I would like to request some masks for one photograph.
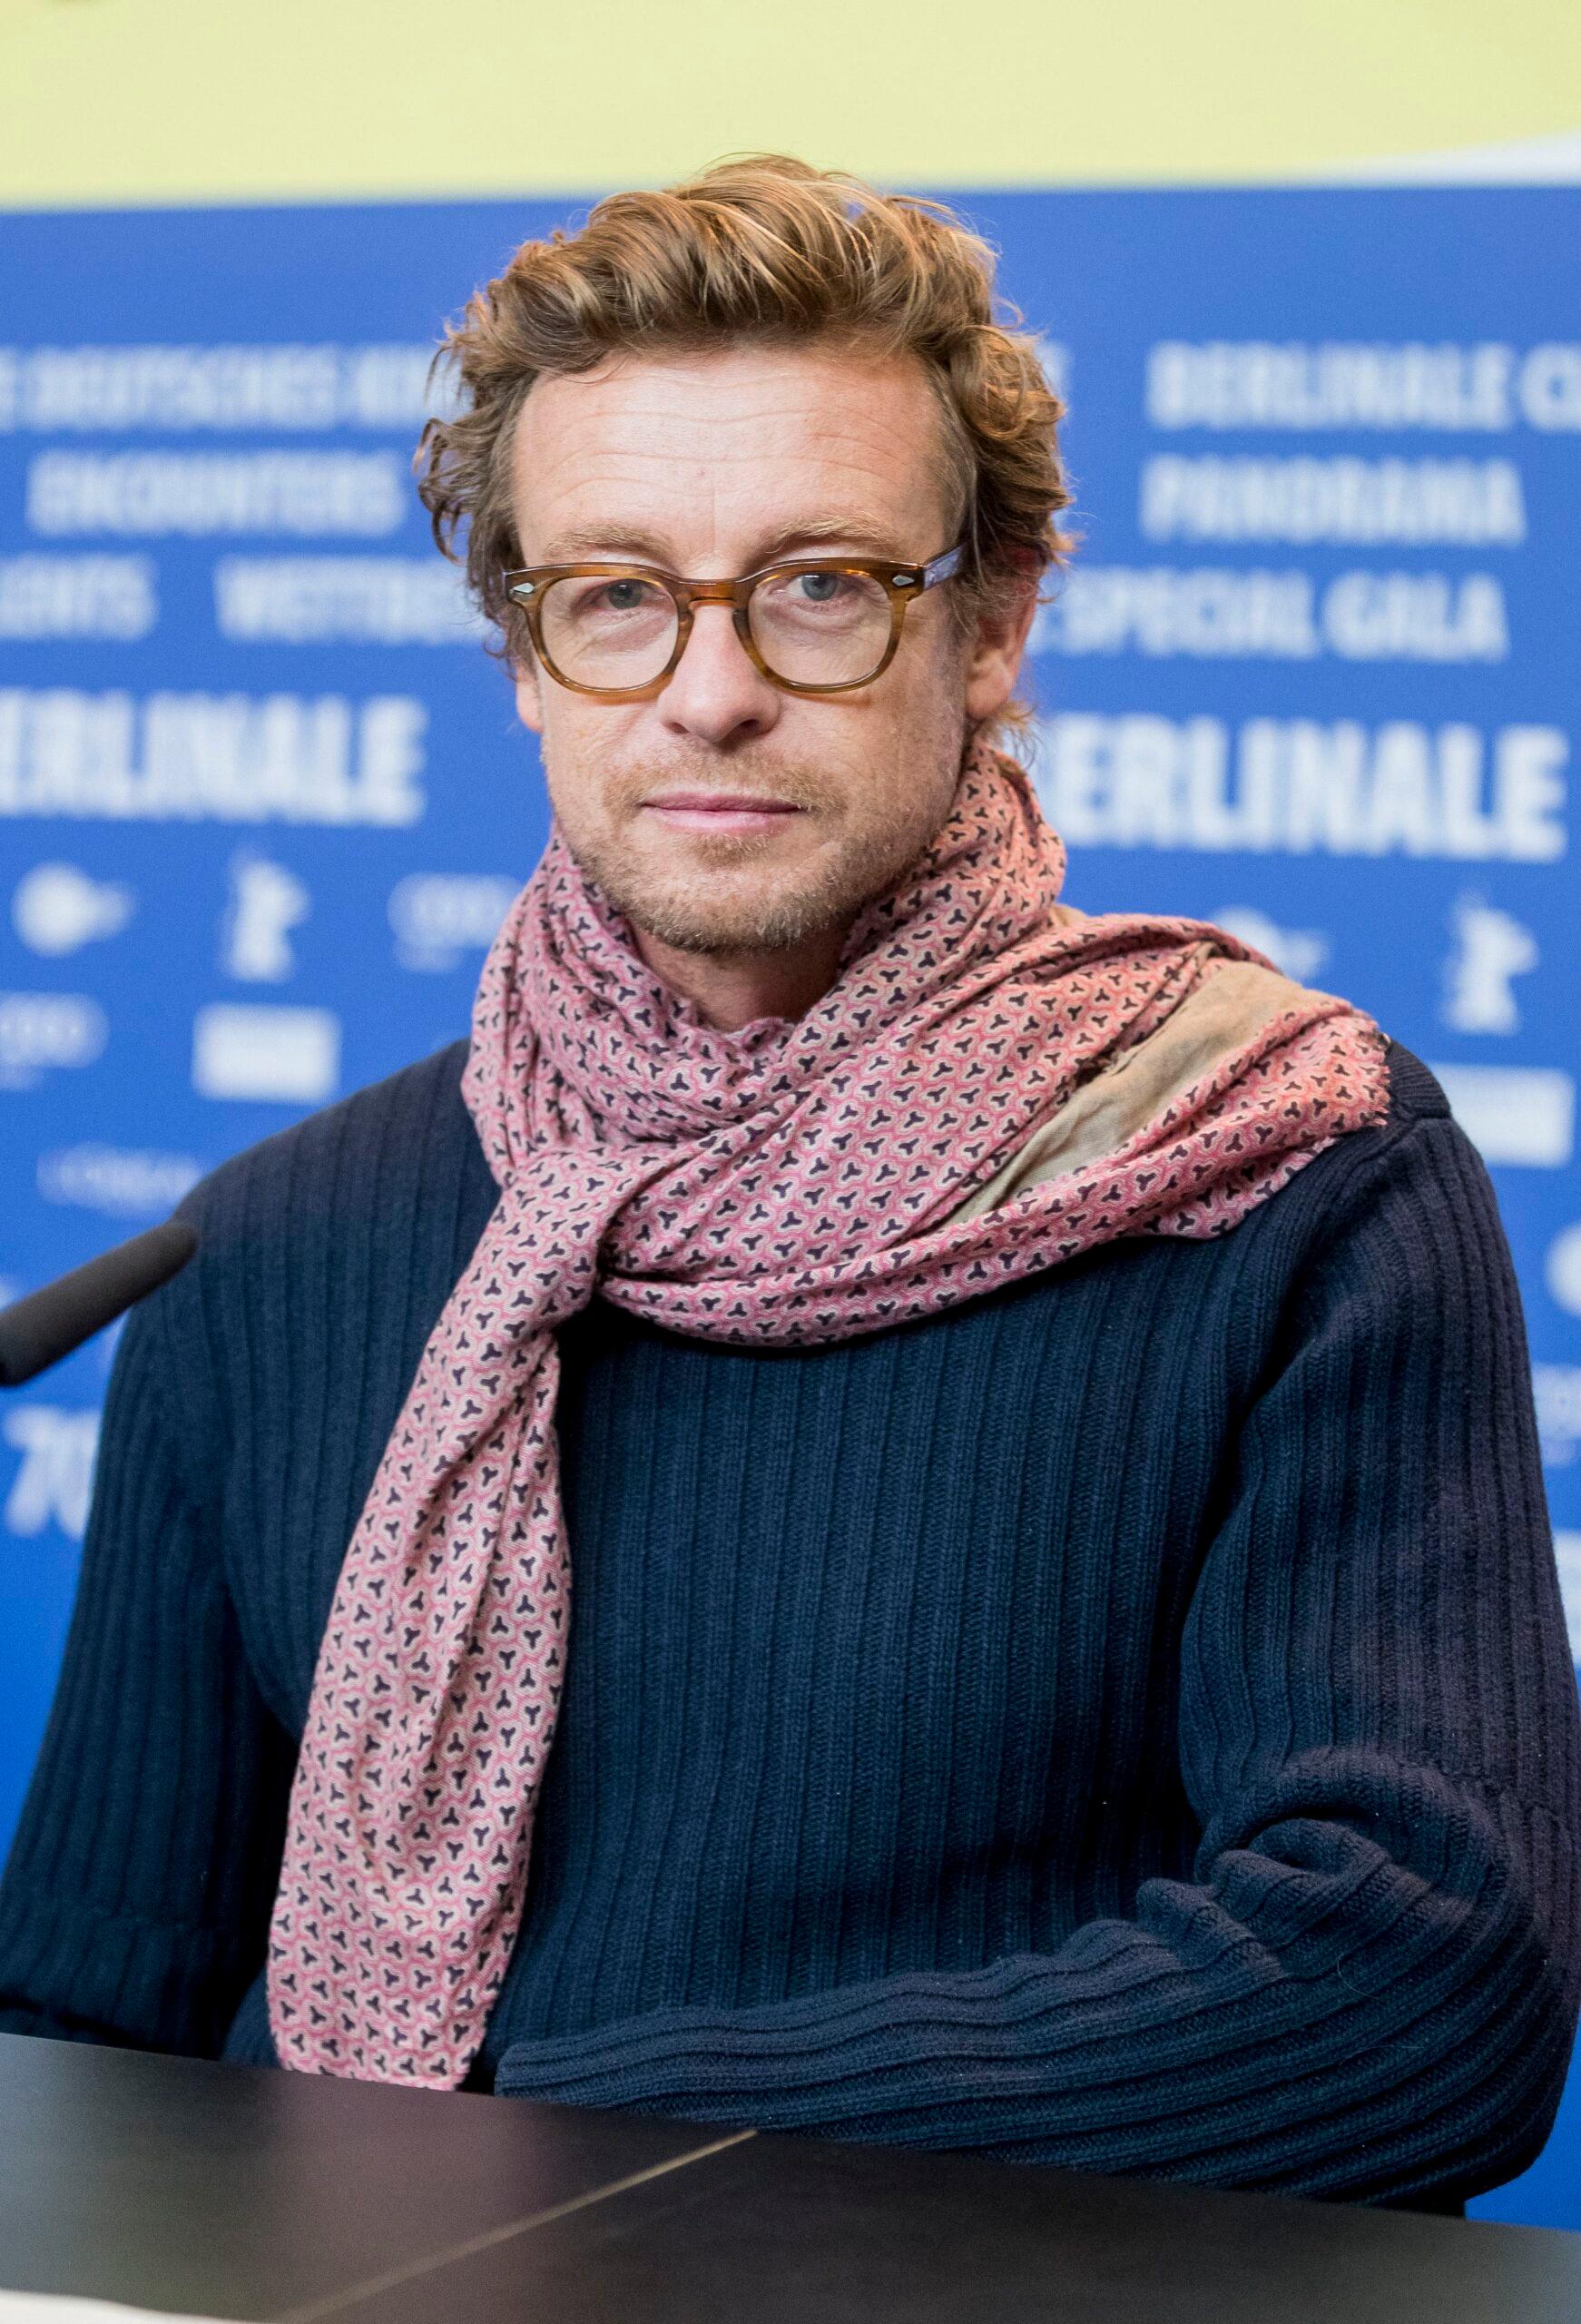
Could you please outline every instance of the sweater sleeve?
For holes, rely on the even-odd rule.
[[[217,1513],[193,1495],[191,1448],[172,1428],[167,1292],[135,1309],[118,1346],[106,1405],[77,1598],[54,1706],[0,1891],[0,2030],[217,2055],[230,2015],[262,1956],[291,1767],[291,1749],[260,1698],[244,1658],[221,1565]]]
[[[1092,1920],[1049,1956],[1005,1957],[969,1974],[905,1974],[740,2010],[682,2008],[506,2051],[496,2082],[500,2092],[834,2137],[952,2149],[1078,2168],[1365,2200],[1472,2192],[1520,2169],[1547,2136],[1564,2078],[1578,2002],[1577,1710],[1538,1462],[1520,1305],[1491,1191],[1478,1157],[1448,1118],[1397,1126],[1370,1147],[1291,1291],[1282,1343],[1229,1449],[1226,1491],[1180,1643],[1180,1768],[1202,1835],[1191,1880],[1145,1882],[1128,1917]]]

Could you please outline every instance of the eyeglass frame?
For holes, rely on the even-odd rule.
[[[501,576],[506,595],[525,617],[535,656],[551,676],[565,688],[605,702],[636,701],[658,694],[673,676],[690,640],[695,606],[705,604],[731,605],[737,636],[758,673],[778,691],[821,697],[871,685],[888,669],[898,649],[906,611],[915,598],[958,574],[968,547],[964,540],[932,559],[916,563],[894,558],[829,557],[786,560],[734,579],[692,580],[643,562],[593,561],[512,569]],[[762,583],[804,572],[848,574],[879,580],[889,601],[890,635],[885,651],[874,668],[859,678],[823,683],[786,680],[767,665],[751,633],[749,616],[750,597]],[[542,596],[559,580],[599,576],[655,580],[666,588],[677,610],[677,635],[667,664],[653,678],[630,687],[606,687],[574,680],[561,671],[543,645],[541,627]],[[517,596],[522,586],[537,596]]]

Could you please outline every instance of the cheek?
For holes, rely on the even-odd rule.
[[[594,850],[663,845],[662,836],[650,833],[636,804],[646,790],[657,753],[638,704],[627,710],[615,705],[588,704],[571,694],[545,723],[540,744],[550,805],[560,829],[574,848]]]
[[[897,702],[884,758],[885,778],[882,785],[890,816],[909,825],[935,829],[953,799],[965,739],[966,720],[959,672],[940,655]]]
[[[574,847],[597,835],[605,819],[601,810],[600,786],[591,773],[583,753],[564,736],[546,728],[539,739],[549,804],[555,821]]]

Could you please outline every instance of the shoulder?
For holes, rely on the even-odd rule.
[[[1264,1207],[1273,1213],[1282,1206],[1309,1216],[1313,1225],[1346,1211],[1385,1179],[1419,1172],[1425,1157],[1438,1154],[1486,1180],[1477,1151],[1454,1119],[1446,1094],[1428,1066],[1396,1040],[1387,1043],[1388,1110],[1380,1123],[1340,1136],[1290,1181],[1284,1194]]]
[[[1424,1122],[1451,1120],[1451,1110],[1445,1092],[1429,1068],[1402,1044],[1391,1039],[1387,1051],[1390,1098],[1389,1124],[1396,1128]]]
[[[463,1269],[498,1195],[460,1090],[467,1044],[458,1041],[234,1155],[194,1187],[176,1213],[196,1229],[200,1246],[191,1263],[146,1305],[188,1381],[225,1374],[242,1343],[277,1342],[276,1324],[294,1313],[310,1317],[319,1336],[351,1330],[378,1334],[420,1304],[438,1306]]]
[[[199,1247],[177,1275],[133,1308],[116,1354],[101,1462],[112,1473],[149,1464],[155,1425],[185,1501],[215,1527],[238,1604],[252,1604],[293,1541],[303,1557],[344,1550],[334,1528],[366,1460],[377,1459],[430,1327],[480,1236],[497,1194],[460,1091],[466,1044],[458,1042],[234,1155],[194,1187],[176,1214],[196,1229]],[[283,1536],[273,1520],[289,1495],[293,1516]]]
[[[1449,1315],[1494,1304],[1518,1317],[1519,1305],[1507,1244],[1493,1187],[1480,1154],[1453,1118],[1446,1094],[1429,1069],[1404,1046],[1391,1041],[1387,1054],[1390,1105],[1383,1123],[1338,1138],[1245,1224],[1283,1252],[1285,1285],[1299,1301],[1366,1307],[1382,1322],[1390,1311],[1433,1312],[1443,1324]]]
[[[1337,1177],[1347,1177],[1355,1196],[1362,1200],[1383,1185],[1415,1186],[1420,1200],[1429,1206],[1453,1185],[1497,1219],[1493,1191],[1478,1151],[1454,1118],[1448,1097],[1430,1069],[1399,1042],[1390,1040],[1387,1052],[1390,1094],[1389,1115],[1378,1128],[1339,1141]]]
[[[1274,1315],[1311,1293],[1367,1300],[1412,1299],[1414,1283],[1439,1297],[1448,1277],[1509,1274],[1508,1250],[1494,1192],[1481,1157],[1455,1119],[1439,1080],[1414,1054],[1392,1039],[1388,1045],[1389,1108],[1378,1125],[1342,1135],[1296,1171],[1281,1189],[1250,1213],[1215,1245],[1247,1301]]]
[[[274,1226],[303,1227],[312,1222],[384,1209],[408,1199],[419,1189],[486,1182],[489,1175],[460,1090],[468,1044],[458,1040],[238,1153],[208,1175],[188,1196],[180,1209],[206,1243],[242,1231],[252,1236]]]

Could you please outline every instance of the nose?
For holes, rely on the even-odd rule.
[[[658,714],[670,730],[717,746],[766,733],[780,717],[783,697],[755,667],[736,633],[730,606],[702,605],[695,607],[692,630],[679,664],[657,699]]]

